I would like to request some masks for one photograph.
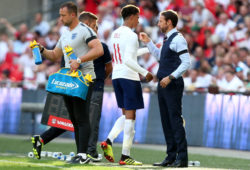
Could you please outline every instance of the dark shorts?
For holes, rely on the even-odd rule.
[[[140,109],[144,108],[144,104],[142,94],[142,90],[140,81],[137,81],[125,79],[120,78],[122,79],[116,79],[112,80],[112,82],[114,89],[118,106],[120,108],[125,108],[125,110],[133,110]]]

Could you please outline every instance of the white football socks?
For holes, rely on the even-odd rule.
[[[135,124],[135,120],[130,119],[126,119],[125,121],[124,132],[123,143],[122,150],[122,154],[125,155],[130,156],[130,151],[134,137],[135,133],[134,128]]]
[[[119,117],[116,121],[113,127],[108,136],[108,140],[109,138],[112,143],[113,143],[114,140],[120,133],[124,128],[125,120],[125,115],[123,115]]]

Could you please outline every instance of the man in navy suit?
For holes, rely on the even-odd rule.
[[[184,85],[182,74],[189,68],[190,64],[190,56],[188,52],[188,48],[187,43],[182,34],[177,31],[176,27],[178,20],[178,16],[176,12],[171,10],[161,12],[158,24],[158,26],[162,33],[164,33],[164,41],[161,49],[157,48],[150,39],[145,33],[140,33],[140,40],[147,44],[149,50],[159,61],[159,69],[157,73],[157,77],[159,81],[157,89],[158,91],[158,98],[160,110],[161,118],[162,125],[164,133],[167,146],[167,157],[160,163],[155,163],[154,166],[186,167],[188,166],[188,161],[187,146],[186,135],[185,130],[183,125],[182,110],[182,101]]]

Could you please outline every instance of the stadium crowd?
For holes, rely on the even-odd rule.
[[[145,31],[160,48],[163,40],[163,36],[158,29],[157,24],[160,11],[171,9],[176,10],[179,15],[178,29],[185,37],[188,43],[192,64],[191,68],[184,74],[185,90],[205,92],[214,87],[221,91],[250,92],[250,86],[250,2],[246,0],[142,0],[77,0],[80,11],[89,11],[97,15],[99,27],[98,34],[99,39],[107,44],[111,50],[110,37],[112,31],[121,25],[123,21],[120,15],[121,8],[128,3],[136,5],[140,8],[140,23],[135,31],[138,34]],[[31,50],[29,47],[29,42],[34,39],[44,46],[48,49],[53,49],[60,36],[66,28],[62,24],[59,19],[55,22],[44,21],[42,13],[37,13],[34,18],[36,24],[29,29],[26,23],[22,23],[16,29],[6,18],[0,18],[0,24],[4,24],[6,32],[0,32],[0,86],[5,86],[9,87],[15,84],[27,89],[31,89],[44,88],[48,77],[52,73],[56,72],[60,67],[60,60],[55,64],[45,59],[41,65],[35,65]],[[139,62],[146,69],[156,75],[158,68],[158,63],[156,59],[148,53],[140,57]],[[149,84],[149,89],[155,89],[157,81],[155,77],[155,81]],[[145,44],[142,43],[139,45],[144,48]]]

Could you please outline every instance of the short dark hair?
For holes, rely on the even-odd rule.
[[[79,20],[82,21],[89,20],[87,21],[97,20],[98,18],[96,15],[90,12],[82,11],[84,12],[81,12],[79,16]]]
[[[173,27],[177,27],[176,26],[178,22],[178,16],[177,12],[176,12],[172,10],[166,10],[168,11],[164,11],[160,13],[163,17],[164,15],[165,20],[168,21],[166,20],[171,20]]]
[[[71,14],[72,12],[76,14],[77,17],[77,13],[78,9],[77,6],[74,2],[70,1],[68,2],[63,3],[60,7],[60,9],[66,7]]]
[[[132,4],[128,5],[127,5],[122,8],[121,13],[122,16],[124,20],[131,16],[132,15],[137,15],[135,14],[140,13],[140,9],[134,5],[130,5]]]

